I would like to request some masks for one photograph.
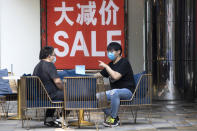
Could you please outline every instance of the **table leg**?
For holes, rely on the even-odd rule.
[[[84,110],[79,110],[79,114],[78,121],[77,122],[73,122],[69,125],[74,126],[80,126],[78,127],[83,126],[90,126],[94,125],[94,123],[86,121],[84,121]]]
[[[18,120],[22,119],[22,115],[21,106],[21,99],[20,86],[21,82],[20,84],[20,80],[18,80],[17,85],[18,85],[17,92],[17,116],[10,117],[7,119],[12,120]]]

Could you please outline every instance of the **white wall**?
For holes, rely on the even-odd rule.
[[[11,64],[13,64],[13,73],[16,75],[21,75],[24,73],[32,73],[34,67],[39,61],[38,56],[39,58],[40,44],[40,0],[0,0],[0,9],[1,7],[0,14],[0,62],[1,68],[7,68],[9,72],[10,70],[11,72]]]
[[[2,8],[2,1],[0,0],[0,69],[1,67],[1,40],[2,42],[1,35],[1,31],[2,27],[1,24],[2,26],[1,21],[1,14],[2,10],[1,12]]]

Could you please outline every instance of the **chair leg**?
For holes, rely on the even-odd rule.
[[[23,112],[25,112],[23,108],[22,110],[22,128],[24,128],[24,121],[25,113]]]
[[[27,114],[28,110],[26,109],[24,110],[24,114],[25,118],[24,116],[23,119],[22,127],[24,127],[25,123],[25,119],[26,121],[26,126],[27,124],[26,129],[29,130],[30,128],[30,124],[29,124],[31,119],[33,118],[27,116],[28,112]]]
[[[149,124],[153,123],[152,122],[152,108],[153,107],[149,106],[147,107],[148,111],[149,112],[145,113],[145,117]]]
[[[90,118],[91,120],[90,115],[90,111],[87,111],[87,118],[90,123]]]
[[[29,124],[30,120],[30,118],[28,118],[27,114],[27,110],[25,110],[25,119],[27,120],[26,124],[27,122],[27,126],[26,129],[29,130],[30,128]]]
[[[35,117],[38,117],[38,121],[41,121],[41,116],[40,118],[41,114],[41,109],[37,109],[36,111],[37,115],[36,113],[37,116]]]
[[[64,114],[65,114],[64,116],[65,119],[64,119],[66,123],[66,127],[68,127],[69,126],[68,121],[67,114],[66,116],[65,112],[67,110],[64,110]]]
[[[80,118],[78,114],[78,128],[80,128]]]
[[[2,119],[2,115],[4,115],[4,113],[3,109],[4,111],[3,106],[3,102],[0,101],[0,105],[1,109],[0,110],[1,110],[0,115],[0,121]]]
[[[1,108],[0,116],[0,120],[1,120],[2,110]],[[0,102],[0,107],[2,107],[1,104]]]
[[[10,102],[8,100],[5,104],[4,108],[5,116],[6,117],[8,117],[9,108]]]
[[[95,122],[96,130],[97,131],[99,131],[98,125],[98,121],[96,124]]]
[[[133,119],[135,118],[133,109],[131,107],[131,112]]]
[[[136,109],[134,122],[136,124],[137,115],[138,109]]]
[[[81,120],[81,116],[80,118],[81,113],[80,115],[80,109],[78,112],[78,128],[80,128]]]
[[[122,121],[123,120],[119,119],[120,123],[120,126],[122,126]],[[123,113],[124,115],[126,111],[124,110],[127,110],[123,108],[122,111],[123,109]],[[119,117],[120,119],[120,116]]]
[[[38,109],[36,109],[36,119],[38,115]]]
[[[26,117],[27,121],[27,125],[26,129],[29,130],[30,129],[29,126],[29,121],[28,117]]]
[[[24,109],[22,111],[23,116],[22,114],[22,128],[26,127],[25,126],[25,122],[26,122],[27,126],[26,129],[29,129],[29,123],[27,115],[27,111],[28,110]],[[25,120],[26,120],[27,121],[25,121]]]
[[[150,105],[149,116],[149,123],[152,124],[152,107]]]
[[[96,117],[95,126],[97,131],[99,130],[98,125],[99,121],[98,123],[99,120],[98,119],[100,118]]]
[[[104,123],[106,120],[106,114],[104,112]]]
[[[0,117],[1,120],[3,115],[3,119],[6,119],[6,115],[5,102],[2,102],[1,105],[1,112],[2,110]],[[1,117],[1,115],[2,115],[2,116]]]
[[[137,116],[138,108],[136,108],[138,107],[134,108],[134,112],[131,108],[131,110],[134,120],[134,123],[136,123]]]
[[[62,128],[64,129],[65,128],[64,124],[65,120],[65,111],[66,110],[62,109]]]

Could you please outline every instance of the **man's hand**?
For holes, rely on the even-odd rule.
[[[109,75],[115,80],[119,80],[122,76],[120,73],[111,69],[110,66],[109,66],[103,62],[101,61],[97,61],[99,62],[99,66],[105,68]],[[98,74],[97,73],[97,75],[98,75]],[[96,75],[95,74],[95,76],[96,76]]]
[[[105,68],[108,66],[108,65],[101,61],[97,61],[99,62],[99,66]]]
[[[54,78],[54,80],[53,78],[54,82],[56,85],[58,89],[63,90],[64,88],[63,83],[60,78]]]

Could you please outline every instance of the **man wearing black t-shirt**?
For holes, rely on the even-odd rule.
[[[95,76],[98,77],[108,77],[110,82],[111,90],[107,91],[106,90],[107,100],[111,102],[111,108],[107,109],[104,110],[104,112],[107,116],[106,122],[102,123],[106,126],[118,126],[119,124],[118,112],[120,104],[120,100],[127,100],[131,98],[132,97],[132,93],[135,89],[135,85],[132,68],[129,62],[126,58],[123,58],[121,57],[122,49],[119,43],[115,42],[111,42],[108,46],[107,49],[108,53],[107,54],[108,57],[111,61],[108,65],[101,61],[99,61],[99,66],[104,68],[100,73],[96,73]]]
[[[41,49],[39,57],[40,61],[36,66],[34,69],[33,75],[39,77],[44,85],[48,93],[52,100],[64,100],[63,85],[63,84],[59,76],[58,76],[56,68],[54,64],[56,60],[56,56],[54,52],[54,48],[49,46],[47,46],[42,49]],[[47,109],[46,113],[45,118],[44,124],[48,126],[59,126],[60,123],[56,122],[58,121],[53,121],[49,119],[53,117],[55,110],[56,109]]]

